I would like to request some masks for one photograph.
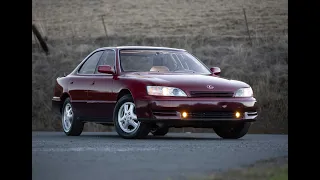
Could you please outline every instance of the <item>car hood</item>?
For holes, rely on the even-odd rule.
[[[185,91],[235,91],[240,88],[245,87],[251,87],[245,83],[240,81],[227,79],[216,76],[209,75],[193,74],[182,74],[178,73],[166,74],[151,73],[147,72],[140,73],[134,72],[136,73],[128,73],[125,75],[126,77],[135,78],[147,81],[149,85],[165,86],[176,87],[181,89]],[[208,89],[208,85],[214,88],[213,89],[209,88]]]

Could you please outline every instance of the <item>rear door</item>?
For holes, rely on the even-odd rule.
[[[98,51],[94,53],[89,57],[85,61],[79,69],[77,73],[71,76],[70,77],[69,85],[68,87],[71,98],[72,98],[71,101],[73,105],[74,111],[77,117],[84,120],[88,119],[90,113],[91,114],[92,109],[88,109],[88,102],[87,104],[88,98],[88,90],[91,85],[96,66],[103,52],[104,51]]]
[[[112,122],[113,118],[113,110],[115,106],[116,100],[116,95],[113,88],[114,79],[114,75],[110,74],[102,74],[97,71],[99,65],[109,65],[115,69],[115,62],[116,54],[114,50],[110,49],[104,51],[100,59],[95,71],[94,77],[92,80],[90,87],[88,91],[88,104],[89,108],[94,110],[91,115],[94,119],[92,119],[96,122]]]

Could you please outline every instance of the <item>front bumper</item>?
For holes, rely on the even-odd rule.
[[[155,99],[151,98],[142,100],[135,100],[136,108],[136,112],[137,116],[140,121],[149,122],[160,122],[173,123],[175,124],[180,122],[187,124],[200,122],[205,123],[227,121],[233,122],[234,121],[250,122],[255,121],[258,115],[257,110],[256,99],[252,97],[250,98],[212,98],[208,99],[200,98],[167,98]],[[185,112],[189,115],[187,117],[183,117],[181,112]],[[240,113],[240,117],[236,117],[235,115],[236,111]]]

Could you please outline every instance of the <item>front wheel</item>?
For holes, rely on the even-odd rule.
[[[251,123],[249,122],[245,122],[243,123],[227,124],[215,127],[214,130],[219,137],[226,139],[238,139],[242,137],[248,133],[249,128],[251,125]]]
[[[74,118],[75,117],[72,104],[71,103],[69,98],[67,98],[64,102],[62,109],[62,124],[64,133],[69,136],[78,136],[82,133],[84,125],[84,123]]]
[[[114,114],[114,119],[115,129],[118,134],[122,137],[128,139],[139,138],[143,138],[147,136],[150,131],[149,125],[139,122],[135,113],[135,105],[133,99],[131,95],[125,95],[119,99],[115,107]]]

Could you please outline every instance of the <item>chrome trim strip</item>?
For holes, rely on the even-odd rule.
[[[60,97],[58,97],[54,96],[52,99],[52,101],[61,101]]]
[[[100,103],[98,104],[105,103],[116,103],[116,101],[88,101],[86,102],[91,104],[92,103]]]
[[[258,115],[258,113],[256,112],[245,112],[244,115],[244,119],[255,119]]]

